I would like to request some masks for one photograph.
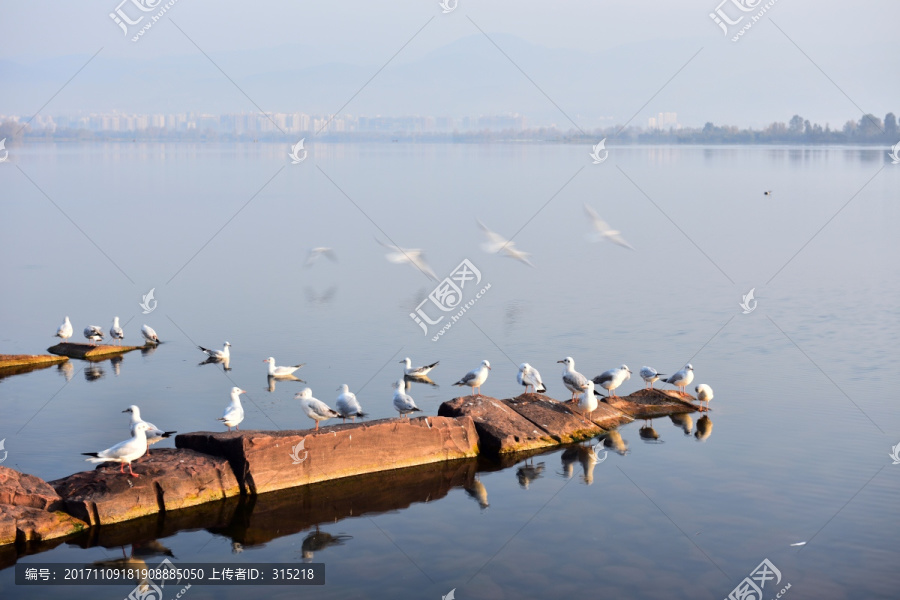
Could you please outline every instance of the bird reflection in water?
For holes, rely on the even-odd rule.
[[[467,482],[463,487],[464,491],[472,498],[477,501],[481,509],[483,510],[489,507],[488,496],[486,488],[479,478],[473,477],[471,481]]]
[[[85,379],[89,382],[97,381],[105,376],[105,372],[99,364],[91,363],[84,369],[84,373]]]
[[[147,558],[157,556],[176,557],[172,551],[172,550],[157,540],[149,540],[142,542],[136,542],[132,543],[132,556],[136,557]]]
[[[574,465],[576,462],[580,463],[583,471],[582,479],[587,485],[591,485],[594,480],[594,469],[597,464],[602,461],[597,455],[602,446],[598,444],[597,448],[590,446],[577,446],[568,448],[562,453],[561,458],[563,469],[563,476],[568,479],[572,477],[574,470]],[[600,453],[603,460],[605,460],[604,451]]]
[[[627,444],[623,439],[619,431],[617,430],[611,431],[603,437],[603,443],[604,447],[612,449],[618,454],[623,456],[627,454],[628,450]]]
[[[63,376],[67,382],[71,381],[74,374],[74,367],[71,361],[66,361],[59,364],[57,368],[58,370]]]
[[[686,436],[690,436],[693,428],[693,420],[690,414],[684,413],[682,414],[674,414],[669,417],[673,424],[678,427],[681,428]]]
[[[704,415],[697,422],[695,437],[698,441],[704,441],[710,437],[712,431],[713,423],[708,416]]]
[[[146,344],[140,348],[141,356],[147,357],[153,354],[158,348],[158,344],[149,343],[151,344]]]
[[[282,376],[274,377],[276,376],[267,375],[267,391],[274,392],[276,388],[276,381],[297,381],[302,383],[306,383],[305,381],[293,375]]]
[[[536,465],[528,463],[527,459],[525,464],[517,469],[516,475],[519,485],[524,489],[528,489],[531,482],[542,477],[545,467],[545,463],[541,462]]]
[[[652,423],[652,419],[644,418],[644,426],[639,429],[639,434],[642,440],[649,442],[657,442],[659,439],[659,435],[657,431],[653,428]]]
[[[433,387],[439,387],[439,385],[435,382],[427,375],[404,375],[404,379],[406,383],[406,389],[409,390],[412,383],[419,383],[429,385]]]
[[[309,286],[305,287],[305,292],[308,303],[315,305],[328,305],[332,303],[335,297],[337,290],[337,286],[333,285],[320,294],[310,287]]]
[[[115,376],[119,376],[121,369],[121,365],[124,359],[122,355],[118,355],[110,358],[110,362],[114,372]]]
[[[314,557],[314,553],[325,549],[331,546],[341,545],[347,540],[352,539],[352,536],[346,535],[333,535],[319,530],[319,526],[317,524],[315,530],[306,535],[302,542],[301,549],[304,562],[310,562]]]
[[[198,366],[201,366],[209,364],[217,364],[222,365],[224,371],[231,371],[230,362],[230,356],[224,358],[220,358],[215,356],[208,356],[205,360],[198,363]]]

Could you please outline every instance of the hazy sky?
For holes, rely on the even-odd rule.
[[[241,112],[256,110],[248,97],[268,111],[328,112],[336,110],[399,50],[396,57],[343,111],[355,114],[437,114],[485,112],[520,112],[536,123],[552,121],[568,128],[570,118],[586,126],[625,121],[638,111],[637,124],[659,111],[675,111],[686,125],[701,125],[705,121],[757,126],[798,113],[812,120],[839,126],[848,118],[858,118],[861,109],[882,116],[888,111],[900,112],[900,80],[895,39],[900,8],[898,3],[780,0],[735,44],[709,18],[719,0],[616,2],[480,2],[461,0],[450,14],[442,14],[438,1],[252,2],[180,0],[135,44],[121,31],[109,16],[120,0],[78,3],[31,0],[0,3],[5,30],[0,42],[1,114],[32,114],[96,51],[98,55],[43,111],[50,114],[92,110]],[[745,24],[764,4],[742,14],[731,2],[757,4],[759,0],[728,0],[721,10],[734,18],[746,13]],[[239,91],[202,53],[207,53],[244,92]],[[141,14],[128,0],[121,9],[134,17]],[[486,79],[509,91],[484,90]],[[429,98],[445,99],[457,93],[457,102],[431,102]],[[510,58],[486,40],[480,30],[488,34]]]

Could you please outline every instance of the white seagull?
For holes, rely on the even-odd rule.
[[[268,363],[268,376],[273,377],[287,377],[292,376],[295,371],[305,365],[301,363],[301,364],[290,366],[275,366],[275,360],[272,356],[262,361]]]
[[[489,254],[495,254],[499,253],[503,255],[517,260],[532,267],[535,267],[528,259],[529,253],[515,249],[515,243],[490,230],[481,221],[477,221],[479,226],[486,237],[486,241],[481,244],[482,249]]]
[[[342,419],[352,418],[355,423],[356,416],[363,417],[367,416],[363,412],[355,394],[349,391],[349,387],[346,383],[337,389],[340,393],[336,400],[337,411],[340,415]]]
[[[654,368],[647,366],[643,366],[639,372],[641,377],[649,388],[653,388],[653,383],[658,380],[662,377],[665,377],[665,374],[661,374],[657,372]]]
[[[528,386],[532,387],[536,393],[543,393],[547,391],[542,381],[540,373],[528,363],[520,363],[517,378],[517,383],[526,387],[526,393],[528,393]]]
[[[585,419],[585,413],[592,415],[592,413],[599,405],[594,388],[594,382],[588,379],[585,391],[581,394],[578,400],[578,407],[582,413],[582,418],[585,423],[587,423],[587,419]]]
[[[682,369],[667,378],[661,381],[674,385],[679,388],[681,393],[685,394],[685,388],[694,380],[693,366],[689,363]]]
[[[90,325],[85,327],[83,332],[85,339],[86,337],[89,341],[98,342],[102,341],[104,335],[101,327],[94,325]]]
[[[712,388],[706,384],[701,384],[696,386],[695,390],[697,394],[697,399],[701,404],[701,410],[702,408],[702,402],[707,402],[706,410],[709,411],[709,403],[713,398],[714,396]]]
[[[55,335],[57,337],[61,338],[62,342],[66,342],[73,334],[73,327],[70,321],[68,316],[66,316],[63,323],[59,327]]]
[[[414,399],[409,395],[405,393],[406,383],[404,378],[400,378],[394,385],[396,388],[393,395],[393,404],[395,409],[402,415],[406,414],[408,418],[409,413],[421,411],[416,405]]]
[[[478,388],[478,395],[481,395],[480,388],[483,383],[487,380],[489,372],[492,369],[488,360],[483,360],[480,366],[470,371],[457,382],[451,385],[458,386],[466,386],[470,387],[472,391],[472,395],[475,395],[475,389]]]
[[[135,436],[136,427],[142,423],[147,426],[146,433],[146,437],[148,445],[154,444],[178,432],[176,431],[165,431],[161,430],[151,423],[142,420],[139,407],[134,404],[121,412],[131,413],[130,429],[133,437]]]
[[[301,400],[301,406],[307,416],[315,421],[316,425],[315,429],[318,430],[320,421],[342,416],[341,414],[327,406],[325,403],[313,397],[311,389],[307,387],[293,397]]]
[[[620,235],[620,231],[612,229],[599,215],[594,209],[585,203],[584,209],[595,231],[587,236],[589,240],[594,242],[606,240],[629,249],[635,249]]]
[[[618,388],[624,381],[629,380],[632,372],[625,364],[607,371],[593,378],[593,383],[602,387],[608,391],[611,398],[616,396],[614,390]]]
[[[308,267],[317,261],[319,257],[324,255],[332,261],[337,262],[337,258],[335,253],[332,248],[326,247],[316,247],[310,249],[305,266]]]
[[[439,364],[439,360],[431,364],[418,367],[411,367],[411,359],[408,357],[398,362],[405,364],[404,365],[404,374],[411,377],[425,377],[433,368]]]
[[[157,344],[161,343],[154,329],[148,325],[144,324],[141,329],[141,332],[143,336],[148,343]]]
[[[84,460],[94,463],[115,462],[120,462],[120,472],[124,474],[124,466],[127,462],[131,476],[137,477],[139,476],[132,471],[131,462],[143,456],[147,450],[148,446],[146,434],[148,427],[146,423],[140,423],[135,426],[132,438],[121,442],[103,451],[90,453],[82,453],[82,455],[91,457]]]
[[[222,351],[207,348],[200,346],[197,347],[211,358],[224,361],[230,359],[230,351],[229,349],[231,345],[228,341],[225,341]]]
[[[408,263],[431,279],[437,281],[437,277],[431,268],[425,261],[423,251],[419,249],[405,249],[397,246],[384,243],[376,239],[377,242],[384,247],[392,251],[386,255],[386,259],[391,262],[397,264]]]
[[[565,387],[572,392],[572,402],[576,401],[576,395],[583,392],[586,389],[588,380],[585,376],[574,370],[575,363],[573,357],[565,357],[567,358],[556,362],[564,364],[564,370],[562,374],[562,379]]]
[[[123,329],[119,326],[119,320],[118,316],[116,316],[111,327],[109,331],[110,338],[113,340],[117,340],[122,341],[124,337],[124,333]]]
[[[231,401],[224,411],[223,416],[216,420],[222,421],[227,427],[230,432],[232,426],[235,430],[239,430],[239,423],[244,420],[244,411],[239,396],[247,392],[236,386],[231,389]]]

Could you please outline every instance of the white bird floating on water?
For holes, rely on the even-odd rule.
[[[596,410],[599,405],[594,388],[594,382],[588,379],[586,388],[579,398],[578,407],[582,413],[582,418],[584,422],[588,422],[584,415],[586,413],[592,416],[593,411]]]
[[[611,397],[616,397],[615,391],[624,381],[629,380],[632,372],[625,364],[607,371],[593,378],[592,383],[599,385],[608,391]]]
[[[404,364],[404,374],[411,377],[424,377],[435,367],[439,364],[439,360],[431,364],[418,367],[411,367],[411,358],[407,357],[399,362]]]
[[[596,242],[606,240],[629,249],[635,249],[620,235],[620,231],[612,229],[609,224],[604,221],[594,209],[585,203],[584,209],[595,231],[587,236],[590,241]]]
[[[320,256],[324,256],[334,262],[337,262],[337,258],[335,253],[332,248],[326,247],[316,247],[310,249],[305,266],[308,267],[317,261]]]
[[[477,221],[479,226],[486,237],[486,241],[481,244],[482,249],[489,254],[501,254],[519,261],[529,266],[535,267],[528,259],[529,253],[515,249],[515,243],[488,229],[481,221]]]
[[[268,363],[268,376],[273,377],[287,377],[292,376],[295,371],[303,366],[303,363],[291,366],[275,366],[275,360],[272,356],[262,361]]]
[[[653,383],[666,375],[657,372],[654,368],[647,366],[643,366],[640,371],[640,376],[645,382],[649,388],[653,388]]]
[[[341,414],[332,409],[323,402],[313,397],[311,389],[307,387],[293,397],[301,400],[301,406],[307,416],[315,421],[316,425],[315,429],[318,430],[320,421],[326,420],[332,418],[341,417]]]
[[[709,403],[713,398],[714,396],[712,388],[706,384],[700,384],[694,389],[697,394],[697,399],[701,404],[701,410],[702,408],[702,403],[705,402],[707,403],[706,410],[709,411]]]
[[[341,392],[336,401],[337,412],[339,413],[342,419],[352,418],[354,423],[357,416],[361,418],[367,416],[362,411],[361,407],[355,394],[349,391],[349,387],[346,383],[337,389]]]
[[[528,393],[528,387],[532,387],[536,393],[546,393],[546,388],[542,382],[540,373],[528,363],[521,363],[519,366],[519,370],[517,376],[517,383],[526,387],[526,393]]]
[[[693,380],[694,378],[693,367],[689,362],[685,367],[662,381],[676,386],[682,394],[686,394],[685,389]]]
[[[66,342],[73,334],[73,327],[70,321],[68,316],[66,316],[63,323],[59,327],[55,335],[57,337],[61,338],[62,342]]]
[[[562,375],[563,383],[572,393],[572,402],[576,402],[576,395],[581,393],[586,389],[588,380],[585,376],[574,370],[575,363],[573,357],[565,357],[567,358],[556,362],[564,364],[564,370]]]
[[[146,341],[153,344],[159,344],[160,342],[159,338],[155,330],[148,325],[144,324],[141,329],[141,332]]]
[[[222,351],[207,348],[200,346],[197,347],[211,358],[224,361],[230,358],[230,350],[231,344],[227,341],[225,341]]]
[[[409,395],[405,393],[406,386],[406,382],[404,378],[400,378],[394,385],[395,389],[393,396],[393,404],[395,409],[399,412],[401,416],[414,412],[421,411],[416,405],[414,399]]]
[[[113,322],[113,323],[109,331],[110,338],[113,340],[117,340],[122,341],[124,337],[124,333],[123,329],[119,326],[119,317],[115,316]]]
[[[146,423],[140,423],[135,426],[132,438],[121,442],[103,451],[91,453],[82,453],[82,455],[91,457],[84,460],[94,463],[115,462],[120,462],[120,472],[124,475],[124,465],[128,463],[130,474],[135,477],[139,476],[132,471],[131,462],[143,456],[147,450],[148,446],[146,434],[148,427]]]
[[[458,386],[466,386],[470,387],[472,391],[472,395],[475,395],[475,389],[478,388],[478,395],[481,395],[480,388],[483,383],[487,380],[489,372],[491,368],[490,364],[488,360],[483,360],[480,366],[470,371],[458,381],[451,385]]]
[[[425,261],[423,251],[419,249],[405,249],[397,246],[384,243],[376,239],[377,242],[384,247],[392,251],[385,256],[387,260],[393,263],[398,264],[408,263],[423,273],[431,279],[437,281],[437,277],[431,268]]]
[[[239,423],[244,420],[244,411],[239,396],[247,392],[239,387],[233,387],[231,390],[231,401],[224,411],[223,416],[216,420],[222,421],[227,427],[230,432],[232,426],[235,430],[239,430]]]
[[[90,325],[85,327],[83,332],[85,339],[86,337],[89,341],[98,342],[102,341],[104,335],[101,327],[94,325]]]
[[[131,413],[130,429],[132,436],[135,436],[136,427],[142,423],[147,426],[146,435],[148,446],[167,438],[178,432],[176,431],[162,431],[153,424],[146,421],[142,420],[139,407],[134,404],[121,412]]]

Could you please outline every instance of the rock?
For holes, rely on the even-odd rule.
[[[481,395],[475,396],[459,397],[441,404],[437,415],[449,417],[460,417],[467,416],[473,419],[479,438],[479,445],[482,452],[493,454],[516,452],[554,445],[558,443],[546,430],[536,425],[508,406],[503,401],[490,397]]]
[[[10,468],[0,466],[0,504],[28,507],[51,511],[62,509],[62,499],[51,485],[37,477],[19,472]]]
[[[650,389],[644,388],[624,397],[603,398],[603,402],[635,418],[648,419],[666,416],[679,413],[695,412],[697,408],[688,401],[693,398],[688,395],[683,397],[679,392],[671,390]]]
[[[143,348],[145,346],[132,346],[101,344],[92,344],[80,343],[62,342],[49,348],[48,351],[52,354],[74,358],[85,359],[95,359],[124,353]]]
[[[539,394],[523,394],[515,398],[504,400],[504,404],[512,409],[528,420],[546,430],[556,443],[570,443],[592,438],[604,432],[604,430],[592,422],[585,423],[575,404],[561,403]],[[599,410],[599,406],[592,416],[596,417]]]
[[[134,471],[139,477],[119,473],[119,465],[112,463],[102,465],[93,471],[81,472],[50,483],[63,498],[66,512],[93,525],[114,523],[164,511],[170,511],[240,494],[240,487],[227,461],[189,450],[173,449],[153,449],[151,453],[132,463]]]
[[[474,456],[478,455],[478,436],[472,419],[439,417],[399,418],[341,424],[312,430],[272,431],[200,432],[177,435],[176,443],[177,448],[187,448],[227,459],[238,479],[244,494],[256,494],[361,474]]]
[[[87,527],[86,523],[61,511],[52,512],[32,507],[7,505],[0,505],[0,545],[17,542],[21,543],[48,540],[67,536],[78,533]]]
[[[45,355],[12,355],[0,354],[0,379],[12,375],[25,373],[39,369],[46,368],[59,363],[65,362],[69,359],[63,356]]]

